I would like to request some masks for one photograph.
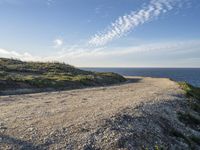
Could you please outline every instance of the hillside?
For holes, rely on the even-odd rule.
[[[54,90],[70,89],[86,87],[91,86],[99,86],[119,83],[125,81],[125,78],[117,74],[113,73],[103,73],[93,72],[81,70],[70,65],[64,63],[52,62],[24,62],[19,60],[3,58],[0,58],[0,94],[9,93],[9,94],[16,93],[23,93],[39,91]]]

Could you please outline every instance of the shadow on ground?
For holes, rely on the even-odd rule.
[[[200,133],[193,128],[189,127],[178,119],[178,112],[182,112],[191,111],[186,102],[187,101],[183,102],[183,99],[178,99],[183,96],[177,95],[177,100],[167,102],[163,103],[149,104],[142,104],[135,108],[127,108],[118,114],[110,118],[103,121],[100,127],[93,132],[88,138],[84,145],[83,149],[108,149],[112,150],[117,149],[124,149],[131,150],[136,149],[140,150],[145,149],[151,150],[158,149],[173,149],[180,150],[184,149],[188,150],[192,149],[196,150],[200,149]]]
[[[29,142],[14,138],[15,137],[11,137],[6,135],[0,135],[0,149],[11,149],[16,150],[14,149],[19,150],[17,149],[24,150],[35,150],[39,149],[39,147],[34,145],[33,143]]]

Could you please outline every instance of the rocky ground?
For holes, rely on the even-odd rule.
[[[191,149],[200,149],[199,143],[200,132],[199,123],[194,126],[189,126],[184,122],[179,119],[178,114],[184,112],[191,111],[188,105],[188,99],[177,83],[168,79],[160,78],[127,77],[130,81],[124,84],[106,87],[91,88],[78,90],[55,92],[51,92],[32,94],[5,96],[0,96],[0,149],[25,149],[29,150],[34,149],[70,149],[83,149],[87,150],[96,149],[106,149],[110,150],[119,149]],[[196,112],[191,112],[195,115]]]

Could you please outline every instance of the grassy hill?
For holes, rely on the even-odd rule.
[[[64,63],[52,62],[26,62],[19,60],[3,58],[0,58],[0,94],[4,93],[4,91],[18,91],[23,89],[40,90],[38,91],[45,90],[54,90],[71,89],[92,86],[99,86],[119,83],[125,81],[125,78],[117,74],[113,73],[101,73],[81,70],[70,65]]]

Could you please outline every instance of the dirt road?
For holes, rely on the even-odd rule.
[[[179,128],[179,130],[185,130],[183,125],[177,119],[176,115],[177,111],[183,111],[186,107],[184,101],[185,97],[182,90],[179,88],[178,84],[168,79],[147,78],[139,77],[129,77],[130,81],[129,83],[107,87],[92,88],[76,90],[56,92],[50,92],[34,94],[17,95],[0,97],[0,149],[87,149],[130,149],[146,147],[152,148],[156,145],[169,147],[174,145],[177,149],[188,148],[188,144],[178,140],[174,137],[167,133],[168,128]],[[191,131],[187,131],[189,135]]]

